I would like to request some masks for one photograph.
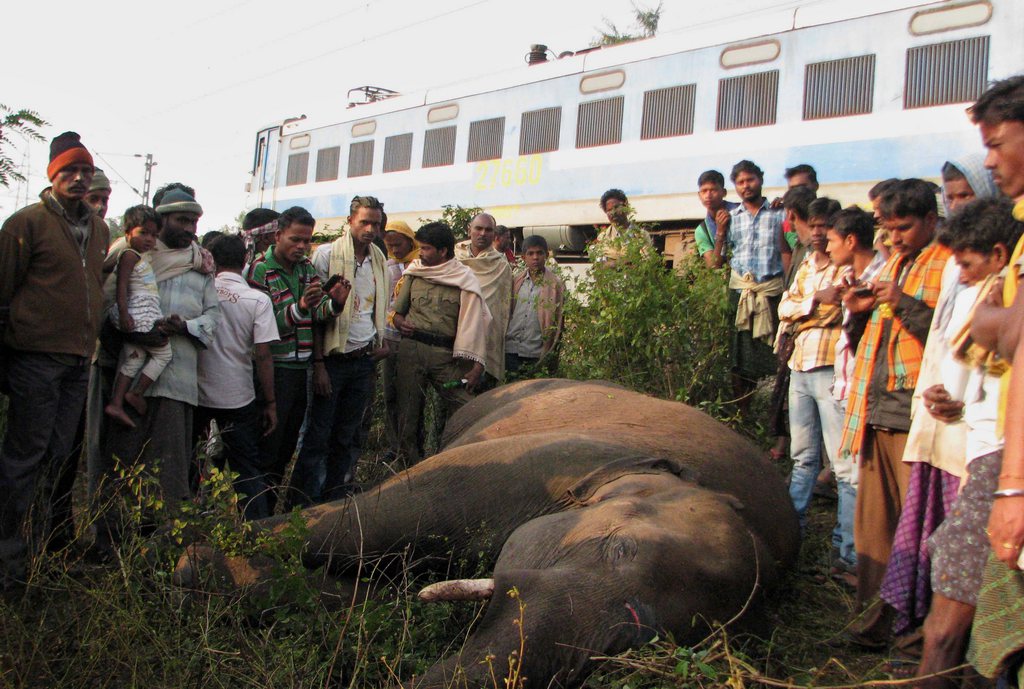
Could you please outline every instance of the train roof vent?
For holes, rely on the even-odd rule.
[[[875,65],[875,54],[807,64],[805,70],[803,112],[803,120],[811,120],[871,113],[873,108],[873,100]]]
[[[351,128],[351,133],[352,137],[359,137],[371,135],[375,133],[377,124],[375,120],[368,120],[353,124]]]
[[[519,155],[527,155],[555,151],[559,149],[561,118],[562,107],[557,106],[532,111],[524,112],[521,117]]]
[[[317,152],[316,172],[315,181],[318,182],[338,180],[340,161],[340,146],[321,149]]]
[[[974,101],[985,89],[988,70],[990,36],[982,36],[973,38],[937,43],[907,49],[904,97],[904,108],[908,109]]]
[[[411,167],[411,157],[413,137],[412,133],[397,135],[386,137],[385,142],[383,168],[384,173],[409,170]]]
[[[578,109],[578,116],[576,140],[576,148],[583,148],[621,143],[622,131],[624,96],[619,96],[600,100],[580,103]]]
[[[505,117],[499,117],[470,123],[468,156],[466,162],[473,162],[487,160],[498,159],[502,157],[505,126]]]
[[[719,86],[716,122],[716,130],[727,130],[750,127],[769,125],[776,123],[779,73],[778,69],[770,71],[720,79]]]
[[[428,123],[436,123],[454,119],[458,116],[459,110],[459,106],[456,102],[444,105],[437,106],[430,109],[427,114],[427,119]]]
[[[454,156],[456,136],[456,125],[432,129],[425,131],[424,139],[423,162],[421,166],[425,168],[452,165],[454,161]]]
[[[641,131],[641,139],[651,139],[692,134],[694,125],[695,98],[696,84],[683,85],[647,91],[644,93],[643,112]]]
[[[950,30],[982,25],[988,22],[992,14],[991,2],[983,1],[958,4],[923,10],[915,13],[910,20],[909,29],[913,35],[925,35]]]
[[[292,154],[288,158],[286,176],[286,185],[288,186],[305,184],[307,180],[309,163],[309,151],[296,154]]]
[[[728,47],[722,50],[720,57],[720,63],[723,68],[732,68],[773,61],[779,56],[781,49],[780,44],[776,39]]]
[[[374,140],[355,142],[350,144],[347,176],[351,178],[356,177],[370,175],[372,172],[372,167],[374,148]]]
[[[587,75],[581,78],[579,87],[581,93],[588,94],[617,89],[623,85],[625,80],[625,73],[621,70],[614,70],[597,74]]]

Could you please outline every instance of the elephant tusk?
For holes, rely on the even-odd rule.
[[[477,601],[490,599],[494,590],[494,581],[491,577],[484,579],[473,579],[451,580],[435,583],[424,588],[419,592],[418,597],[425,602],[456,601]]]

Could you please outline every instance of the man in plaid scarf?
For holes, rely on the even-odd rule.
[[[860,455],[859,478],[854,529],[858,560],[857,619],[850,627],[851,641],[868,647],[884,647],[888,642],[893,610],[876,598],[889,560],[893,539],[910,476],[910,467],[901,461],[910,425],[910,407],[926,340],[941,285],[941,273],[951,252],[934,241],[937,212],[936,195],[926,181],[908,178],[888,187],[879,205],[883,225],[892,239],[893,251],[874,284],[854,285],[842,297],[853,317],[847,327],[851,342],[856,344],[856,363],[851,382],[840,455]]]

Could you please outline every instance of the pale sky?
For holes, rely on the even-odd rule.
[[[17,136],[8,154],[28,171],[28,182],[0,189],[0,221],[36,198],[47,184],[48,140],[63,131],[76,130],[114,185],[108,217],[120,216],[127,207],[142,202],[143,161],[132,154],[154,154],[152,190],[172,180],[193,185],[204,211],[200,232],[232,223],[243,207],[256,130],[290,116],[319,114],[344,107],[349,88],[368,84],[409,92],[521,66],[531,43],[545,43],[556,53],[588,46],[605,16],[626,31],[633,25],[631,0],[339,0],[330,3],[307,0],[177,0],[173,2],[98,0],[88,3],[57,0],[51,3],[6,2],[3,13],[3,59],[0,63],[0,104],[36,110],[51,124],[42,131],[47,141],[29,146]],[[660,33],[664,34],[691,24],[721,18],[738,3],[708,3],[703,0],[665,0]],[[744,11],[797,5],[796,0],[741,0]]]

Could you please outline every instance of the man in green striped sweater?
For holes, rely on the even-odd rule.
[[[268,293],[272,301],[280,337],[279,342],[271,345],[274,364],[274,391],[262,391],[264,402],[276,401],[278,420],[277,428],[260,442],[260,465],[266,473],[266,486],[280,487],[284,472],[294,453],[307,405],[307,372],[312,359],[321,357],[313,338],[313,324],[330,320],[343,309],[349,288],[346,282],[338,282],[328,293],[323,291],[320,280],[308,257],[315,221],[308,211],[300,207],[291,207],[279,216],[275,242],[264,253],[255,257],[245,276],[251,285]],[[270,494],[266,498],[272,514],[277,496]]]

